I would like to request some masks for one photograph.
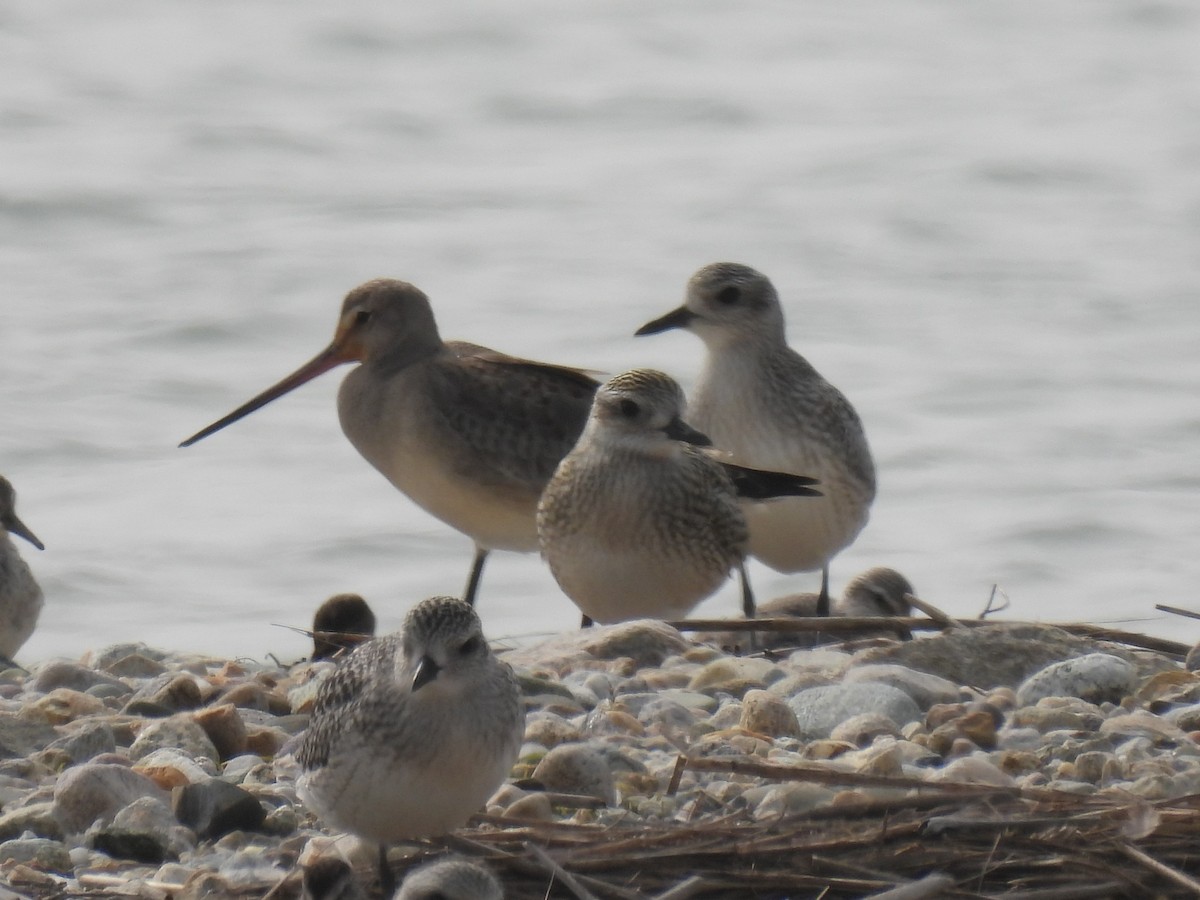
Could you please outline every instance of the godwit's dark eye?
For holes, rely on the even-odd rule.
[[[371,312],[367,310],[357,310],[355,317],[355,326],[361,326],[368,322],[371,317]]]
[[[629,419],[636,418],[640,411],[640,407],[635,401],[628,399],[622,399],[619,404],[619,408],[622,415]]]
[[[739,301],[741,294],[740,289],[736,286],[730,285],[720,290],[716,296],[716,300],[723,305],[733,305]]]
[[[463,643],[459,649],[459,653],[465,657],[479,651],[482,646],[482,639],[478,636],[473,636]]]

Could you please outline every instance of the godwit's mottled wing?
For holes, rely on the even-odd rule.
[[[583,370],[523,360],[460,341],[449,346],[456,358],[442,366],[429,385],[431,410],[454,439],[445,446],[461,448],[455,464],[469,471],[474,479],[538,494],[568,451],[574,446],[586,422],[599,381]]]

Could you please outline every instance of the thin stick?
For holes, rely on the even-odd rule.
[[[952,627],[955,623],[953,619],[936,607],[910,593],[906,593],[903,598],[913,607],[926,614],[933,621],[944,628]]]
[[[1171,606],[1164,604],[1155,604],[1155,609],[1161,611],[1176,615],[1182,616],[1194,619],[1200,619],[1200,612],[1193,611]]]
[[[935,790],[952,795],[1000,795],[1019,796],[1026,788],[975,785],[953,782],[932,783],[918,778],[877,775],[835,770],[817,766],[785,765],[767,763],[745,758],[711,757],[710,758],[689,758],[686,766],[694,771],[725,772],[789,781],[807,781],[826,784],[893,787],[903,789]]]
[[[82,887],[120,887],[128,884],[130,879],[128,875],[107,875],[99,873],[84,873],[77,878]],[[163,890],[170,893],[178,893],[184,889],[184,884],[147,879],[139,883],[151,889]]]
[[[1126,855],[1162,877],[1174,882],[1188,890],[1196,896],[1200,896],[1200,883],[1186,874],[1157,860],[1130,844],[1120,844],[1119,849]]]
[[[530,851],[544,866],[548,868],[553,876],[564,884],[580,900],[598,900],[595,896],[582,885],[571,873],[566,870],[538,845],[529,842],[527,846]]]
[[[681,631],[762,631],[792,633],[816,632],[837,633],[852,633],[861,631],[886,629],[901,633],[909,628],[912,622],[922,623],[925,628],[935,627],[927,618],[881,617],[786,617],[765,619],[694,619],[668,622],[667,624]]]
[[[749,620],[729,619],[698,619],[667,622],[679,631],[751,631],[755,630],[788,633],[824,632],[830,634],[852,633],[858,631],[887,629],[899,632],[921,630],[940,630],[946,627],[925,617],[836,617],[820,618],[805,617]],[[1019,620],[998,622],[978,619],[950,619],[954,625],[970,628],[987,627],[999,624],[1011,626],[1024,625],[1058,629],[1078,636],[1124,644],[1161,653],[1183,657],[1190,651],[1191,645],[1138,633],[1084,623],[1028,622]]]
[[[666,793],[667,796],[675,796],[679,788],[683,772],[687,766],[687,757],[680,753],[677,757],[669,784]]]
[[[1007,596],[999,588],[998,584],[994,583],[984,608],[979,614],[978,619],[983,621],[989,615],[1006,610],[1010,604]],[[1003,602],[999,605],[995,605],[995,601],[998,594],[1003,598]]]

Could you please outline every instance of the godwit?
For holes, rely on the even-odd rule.
[[[28,566],[19,554],[9,535],[14,534],[23,538],[40,550],[45,549],[43,544],[16,514],[16,494],[9,481],[0,475],[0,655],[9,662],[34,631],[43,603],[43,594]]]
[[[337,409],[343,431],[361,455],[399,489],[427,511],[474,540],[476,551],[463,599],[473,605],[486,556],[491,549],[531,552],[537,549],[536,504],[544,486],[583,428],[598,382],[582,370],[521,360],[466,342],[442,342],[427,296],[410,283],[382,278],[360,285],[346,296],[332,343],[304,366],[179,445],[187,447],[340,364],[359,361],[340,384]]]
[[[608,623],[642,617],[681,618],[716,589],[735,567],[741,576],[744,613],[754,617],[754,601],[743,563],[748,532],[738,496],[816,495],[811,478],[728,467],[698,448],[709,440],[679,419],[685,400],[678,383],[659,371],[639,369],[616,376],[599,390],[587,425],[576,447],[562,461],[543,494],[537,515],[542,551],[558,583],[588,619]]]
[[[818,615],[829,614],[829,560],[853,541],[867,521],[875,490],[875,471],[861,421],[848,400],[786,343],[784,319],[775,288],[763,274],[741,264],[715,263],[700,269],[688,282],[685,305],[639,328],[637,335],[653,334],[674,328],[687,328],[706,343],[707,357],[688,410],[688,419],[739,463],[757,468],[811,474],[821,482],[821,499],[786,500],[746,508],[750,532],[750,553],[780,572],[822,570]]]
[[[836,617],[908,617],[912,609],[908,596],[915,593],[908,580],[896,570],[884,567],[874,567],[857,575],[847,583],[841,596],[832,602],[831,614]],[[813,617],[818,615],[819,597],[818,593],[805,592],[778,597],[761,605],[758,611],[761,618]],[[814,632],[759,632],[755,649],[774,649],[784,647],[807,647],[837,639],[828,635]],[[699,639],[735,652],[740,650],[746,636],[735,632],[698,634]],[[879,633],[895,638],[896,631],[886,630]],[[871,636],[875,633],[854,633],[855,638]]]
[[[524,714],[518,682],[510,667],[496,658],[483,637],[479,618],[467,603],[450,597],[434,597],[417,604],[409,613],[400,632],[363,643],[348,655],[318,690],[310,723],[295,754],[302,771],[296,782],[299,796],[323,821],[377,843],[384,896],[390,896],[396,883],[386,860],[386,845],[400,840],[441,835],[465,823],[504,781],[517,757],[524,734]]]

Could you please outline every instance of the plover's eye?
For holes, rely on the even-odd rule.
[[[739,301],[741,294],[740,289],[736,286],[730,285],[720,290],[716,296],[716,300],[723,305],[733,305]]]
[[[470,638],[459,647],[459,653],[463,656],[468,656],[478,651],[482,646],[482,638],[477,635]]]
[[[619,409],[621,413],[625,418],[630,419],[636,418],[640,411],[640,407],[635,401],[628,399],[622,399],[619,404]]]
[[[371,312],[368,310],[358,310],[355,316],[355,325],[358,326],[364,325],[371,317]]]

